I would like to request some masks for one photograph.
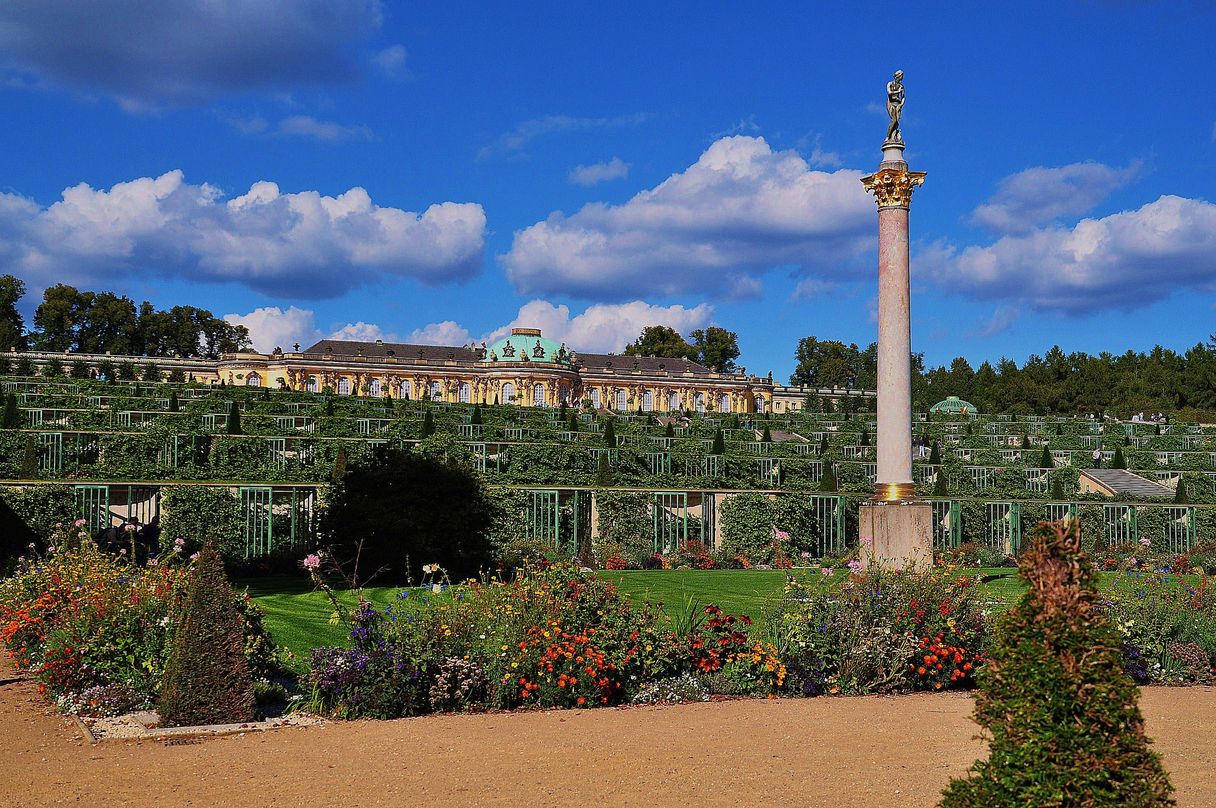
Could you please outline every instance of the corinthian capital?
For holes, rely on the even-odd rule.
[[[905,169],[891,168],[883,168],[874,174],[860,179],[866,190],[873,193],[879,209],[892,207],[909,208],[914,188],[923,184],[926,173],[909,171]]]

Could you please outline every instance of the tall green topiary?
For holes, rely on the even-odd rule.
[[[724,432],[720,428],[715,431],[715,433],[710,454],[720,456],[725,454]]]
[[[168,412],[179,412],[180,408],[179,401],[175,390],[170,392],[170,396],[168,402]]]
[[[832,462],[824,461],[822,474],[819,485],[819,490],[823,492],[836,492],[839,487],[835,471],[835,464]]]
[[[38,453],[34,435],[27,434],[24,447],[22,463],[20,473],[21,479],[35,479],[38,475]]]
[[[1043,447],[1038,467],[1042,469],[1050,469],[1054,468],[1054,462],[1048,446],[1045,444]]]
[[[1126,469],[1127,465],[1125,457],[1121,447],[1117,446],[1114,453],[1110,467],[1113,469]]]
[[[616,430],[615,432],[614,418],[606,418],[603,435],[605,447],[614,448],[617,446]]]
[[[218,549],[212,540],[204,545],[190,580],[182,614],[166,664],[158,704],[162,727],[248,722],[256,718],[252,677],[245,654],[245,641],[242,621],[234,606],[234,595],[225,573]]]
[[[948,496],[949,493],[947,477],[944,469],[940,469],[936,472],[933,492],[934,496]]]
[[[226,433],[230,435],[241,435],[242,433],[240,410],[238,403],[234,401],[230,405],[227,415],[226,428]]]
[[[1058,502],[1062,501],[1065,497],[1062,481],[1058,475],[1052,475],[1051,480],[1049,498],[1053,501]]]
[[[429,407],[425,410],[421,430],[421,437],[424,438],[428,437],[434,434],[436,430],[433,413],[431,411]]]
[[[602,452],[599,456],[597,464],[596,483],[597,487],[610,487],[614,485],[614,477],[607,452]]]
[[[929,464],[937,465],[941,464],[942,461],[940,444],[935,440],[932,445],[928,461]]]
[[[2,419],[0,419],[0,428],[9,429],[20,429],[22,425],[20,412],[17,399],[15,393],[10,392],[5,399],[4,409]]]
[[[864,447],[870,445],[870,434],[867,429],[863,429],[860,434],[859,441],[859,445]]]
[[[664,432],[664,436],[667,438],[674,438],[675,436],[674,426],[673,422],[669,421],[667,422]]]
[[[348,462],[344,445],[339,445],[335,454],[335,458],[333,466],[331,470],[331,482],[339,483],[346,474]]]
[[[480,405],[479,405],[475,405],[470,417],[470,423],[476,425],[480,425],[484,422]]]
[[[765,424],[762,434],[761,441],[765,443],[772,443],[772,437],[770,428],[768,424]]]
[[[1176,504],[1186,504],[1188,500],[1186,484],[1185,480],[1180,478],[1177,483],[1175,494],[1173,501]]]
[[[991,736],[989,759],[975,762],[969,778],[953,780],[946,790],[941,808],[973,808],[977,806],[1171,806],[1171,785],[1157,755],[1150,751],[1138,705],[1138,689],[1123,668],[1122,636],[1099,607],[1095,573],[1081,549],[1080,529],[1076,520],[1050,524],[1042,522],[1019,562],[1020,573],[1030,587],[1017,606],[1002,619],[986,664],[980,672],[975,719]]]

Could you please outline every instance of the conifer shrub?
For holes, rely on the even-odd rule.
[[[765,443],[772,443],[772,438],[770,428],[767,424],[764,427],[761,440]]]
[[[670,420],[666,425],[664,432],[664,436],[667,438],[675,438],[674,425]]]
[[[234,596],[215,542],[208,541],[203,547],[189,585],[181,618],[166,665],[158,706],[162,727],[244,722],[254,720],[256,715],[252,676],[245,654],[244,624],[234,606]]]
[[[235,401],[230,404],[226,422],[226,433],[230,435],[242,435],[242,430],[239,404]]]
[[[483,418],[480,404],[474,406],[474,408],[470,416],[470,423],[472,424],[479,425],[483,423]]]
[[[1043,447],[1038,467],[1042,469],[1050,469],[1054,468],[1054,462],[1048,446],[1045,444]]]
[[[616,432],[613,418],[608,418],[605,423],[604,430],[604,443],[606,447],[613,448],[617,446]]]
[[[1126,469],[1127,467],[1126,459],[1121,447],[1116,447],[1110,467],[1113,469]]]
[[[929,464],[937,465],[941,464],[942,461],[940,444],[935,440],[932,445],[928,461]]]
[[[179,402],[176,391],[171,391],[168,403],[168,412],[179,412],[180,408]]]
[[[435,433],[436,428],[432,411],[428,407],[425,411],[421,429],[421,437],[424,438],[428,437]]]
[[[725,454],[725,449],[724,434],[721,429],[717,429],[714,437],[710,454],[720,456]]]
[[[933,492],[934,496],[948,496],[949,492],[948,487],[948,483],[944,469],[939,469],[935,477],[934,487]]]
[[[18,401],[15,393],[10,392],[5,399],[3,415],[0,418],[0,428],[9,429],[20,429],[22,424]]]
[[[820,492],[837,492],[839,485],[836,476],[834,463],[825,461],[823,464],[823,470],[819,486]]]
[[[1001,620],[985,665],[979,672],[975,719],[990,737],[990,758],[973,763],[969,778],[952,780],[945,792],[941,808],[971,808],[978,806],[1172,806],[1170,783],[1157,755],[1150,750],[1138,704],[1138,688],[1124,670],[1122,635],[1099,606],[1095,572],[1082,550],[1078,522],[1041,523],[1019,561],[1020,574],[1030,587],[1017,606]]]
[[[186,382],[185,373],[179,368],[174,368],[169,374],[167,380],[171,383],[181,384]]]

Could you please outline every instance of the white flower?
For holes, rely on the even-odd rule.
[[[442,593],[443,589],[442,584],[434,583],[431,588],[432,592],[436,594]]]

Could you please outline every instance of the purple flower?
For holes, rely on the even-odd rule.
[[[75,527],[83,527],[86,523],[86,519],[80,518],[73,523]]]
[[[305,569],[312,571],[318,570],[321,564],[321,559],[319,555],[315,553],[310,553],[305,558],[302,563]]]
[[[829,577],[833,576],[835,572],[833,568],[829,567],[822,567],[820,571],[823,577]]]
[[[848,566],[852,571],[857,572],[862,570],[863,566],[861,561],[857,559],[854,559],[848,562]]]

